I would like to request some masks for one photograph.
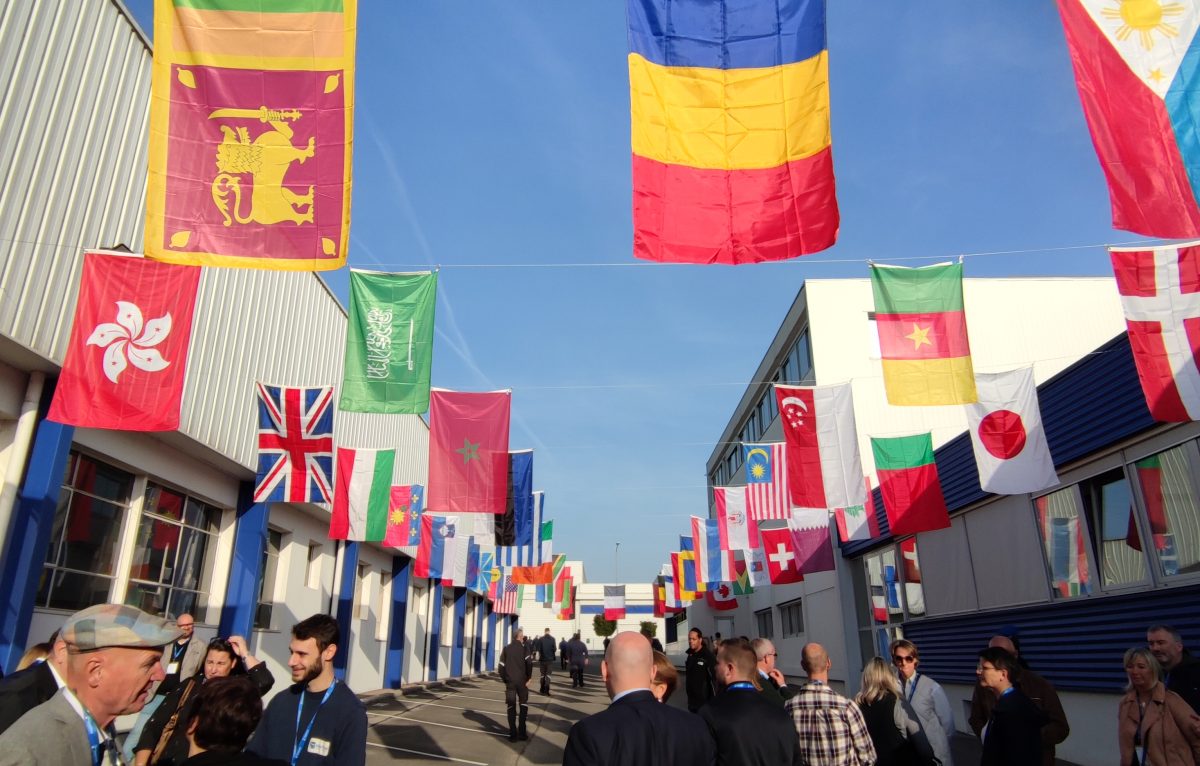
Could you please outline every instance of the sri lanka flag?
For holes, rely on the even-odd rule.
[[[832,164],[824,0],[627,0],[630,53],[628,59],[631,101],[634,257],[655,261],[734,264],[781,260],[822,250],[835,244],[839,221]]]
[[[1200,113],[1196,111],[1195,94],[1200,84],[1200,49],[1196,34],[1200,21],[1200,5],[1169,0],[1058,0],[1082,104],[1096,150],[1109,187],[1114,227],[1153,237],[1188,238],[1200,236],[1200,210],[1196,197],[1200,187]]]

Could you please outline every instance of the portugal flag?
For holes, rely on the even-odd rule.
[[[135,431],[173,431],[179,428],[181,403],[200,268],[172,266],[130,255],[90,252],[84,254],[82,274],[73,328],[48,417],[51,421],[81,427]]]
[[[887,517],[892,535],[898,536],[950,527],[950,522],[939,482],[930,432],[911,436],[890,438],[871,438],[872,448]]]
[[[960,263],[911,268],[871,264],[871,278],[887,400],[892,405],[941,405],[974,403],[977,399],[965,317],[962,287],[963,268]]]
[[[438,513],[478,513],[505,514],[508,491],[510,402],[512,394],[507,390],[483,393],[457,392],[435,388],[430,397],[430,452],[426,510]]]

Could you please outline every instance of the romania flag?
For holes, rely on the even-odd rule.
[[[627,0],[633,165],[634,256],[652,261],[734,264],[782,260],[823,250],[836,242],[839,220],[832,164],[824,0]]]
[[[349,227],[356,0],[155,0],[154,41],[145,254],[172,263],[292,270],[333,270],[345,264]]]

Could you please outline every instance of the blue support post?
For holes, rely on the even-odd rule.
[[[269,504],[253,502],[254,482],[242,482],[239,487],[236,511],[235,534],[232,562],[219,624],[219,636],[237,635],[249,637],[253,628],[262,572],[262,560],[267,541],[267,528],[269,516]]]
[[[43,419],[37,423],[25,478],[19,490],[7,538],[0,575],[0,593],[8,594],[8,607],[0,611],[0,663],[7,674],[13,672],[25,650],[39,584],[43,573],[57,506],[75,428]],[[52,388],[48,386],[42,405],[42,412],[46,412]]]
[[[391,612],[389,624],[389,633],[385,664],[385,688],[399,689],[403,682],[403,672],[405,645],[405,637],[411,564],[411,559],[405,556],[397,555],[393,557],[391,593]]]
[[[476,605],[475,616],[476,620],[474,629],[475,641],[472,666],[476,674],[482,673],[483,668],[482,660],[484,651],[484,635],[483,631],[486,606],[486,599],[480,599]]]
[[[496,650],[495,643],[497,615],[493,610],[491,604],[488,604],[487,611],[487,623],[486,646],[485,650],[486,658],[486,671],[495,671]]]
[[[443,627],[441,623],[442,605],[442,585],[441,580],[434,580],[431,589],[431,608],[432,612],[430,622],[428,660],[428,681],[433,682],[437,680],[437,675],[441,633]]]
[[[465,630],[465,615],[467,592],[466,588],[457,588],[453,589],[454,597],[454,619],[451,658],[450,677],[461,677],[463,669]]]
[[[341,643],[333,660],[335,675],[340,680],[345,680],[352,641],[351,630],[355,610],[354,597],[357,578],[360,542],[347,540],[344,544],[343,562],[336,617],[341,639]]]

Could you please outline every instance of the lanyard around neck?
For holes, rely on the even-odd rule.
[[[302,736],[299,731],[305,691],[301,691],[298,704],[296,724],[296,738],[290,763],[295,766],[299,757],[304,750],[310,738],[313,726],[321,708],[331,696],[337,683],[335,678],[330,685],[319,703]]]

